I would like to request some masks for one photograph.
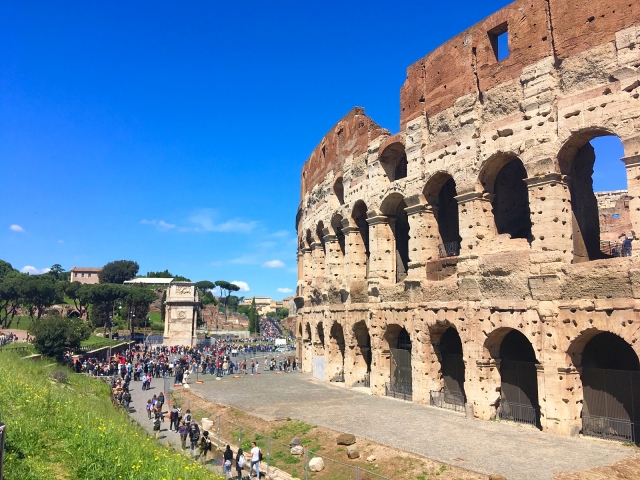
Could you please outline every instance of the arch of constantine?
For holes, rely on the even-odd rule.
[[[580,433],[640,442],[640,262],[637,250],[611,243],[610,224],[621,223],[612,240],[632,238],[640,228],[640,3],[631,1],[549,0],[518,0],[463,32],[412,65],[400,93],[400,133],[393,135],[365,115],[363,108],[354,108],[324,136],[303,167],[298,215],[297,350],[303,369],[327,381],[344,381],[346,387],[368,386],[375,395],[390,395],[416,403],[468,412],[481,419],[497,418],[530,424],[543,430],[568,435]],[[628,192],[593,193],[594,147],[589,143],[598,136],[617,136],[623,145]],[[508,35],[508,52],[501,52],[500,36]],[[604,199],[619,208],[613,215],[604,206]]]

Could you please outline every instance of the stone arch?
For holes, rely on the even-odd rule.
[[[324,253],[325,251],[324,230],[324,223],[321,219],[317,224],[315,234],[315,241],[319,242]]]
[[[384,334],[384,340],[388,346],[389,355],[386,361],[386,365],[389,370],[389,381],[386,390],[386,394],[390,396],[406,398],[412,396],[412,361],[411,357],[413,347],[410,335],[406,328],[398,324],[388,324]]]
[[[456,183],[452,176],[445,172],[440,171],[430,177],[423,190],[423,194],[429,206],[431,206],[438,228],[438,233],[440,242],[444,247],[448,256],[457,255],[459,251],[461,239],[460,233],[459,222],[458,202],[455,197],[457,196]]]
[[[386,174],[390,182],[392,182],[407,177],[408,162],[404,144],[401,142],[394,142],[386,146],[380,153],[380,163]]]
[[[323,349],[325,346],[325,340],[324,327],[323,322],[318,322],[316,329],[319,343]]]
[[[362,199],[355,202],[352,212],[351,217],[357,228],[356,235],[355,247],[353,251],[355,258],[353,263],[361,267],[364,266],[364,278],[367,278],[369,270],[370,249],[369,244],[369,225],[367,221],[367,205]]]
[[[354,375],[358,381],[362,380],[363,385],[367,383],[368,377],[371,371],[372,363],[372,357],[371,338],[368,326],[365,320],[360,320],[353,325],[352,330],[353,336],[355,340],[355,350],[354,367],[353,369]]]
[[[343,176],[341,175],[334,181],[333,188],[333,193],[338,202],[339,206],[344,204],[344,193]]]
[[[410,227],[406,211],[407,205],[403,196],[399,192],[395,192],[387,196],[381,205],[380,209],[385,216],[389,219],[389,224],[394,242],[394,246],[395,260],[394,264],[395,274],[395,281],[399,282],[405,279],[408,273],[409,264],[410,260],[409,255],[409,249]]]
[[[456,328],[452,325],[446,324],[435,330],[430,327],[430,334],[440,365],[440,377],[442,390],[446,393],[460,397],[449,399],[456,401],[459,406],[463,407],[466,399],[464,387],[465,377],[465,367],[463,357],[463,348],[461,338]]]
[[[308,248],[310,248],[312,243],[313,243],[313,236],[310,228],[306,230],[305,239],[306,245],[304,245]]]
[[[328,358],[327,360],[330,370],[328,378],[333,381],[340,381],[344,382],[345,368],[345,353],[346,345],[343,327],[338,321],[334,321],[331,327],[330,332],[328,350]]]
[[[305,326],[305,334],[304,341],[307,342],[312,342],[312,333],[311,326],[309,322],[307,322]]]
[[[572,342],[568,352],[579,372],[582,385],[582,433],[586,435],[616,439],[638,443],[640,442],[640,361],[637,353],[627,341],[614,333],[593,328],[583,333]]]
[[[330,227],[338,242],[341,255],[344,257],[345,253],[345,236],[343,232],[343,226],[342,222],[343,218],[341,214],[335,213],[331,219]]]
[[[479,176],[479,180],[483,190],[489,194],[492,202],[492,210],[497,234],[508,234],[512,238],[523,238],[532,241],[528,188],[524,180],[527,178],[527,172],[520,158],[510,153],[500,153],[493,156],[485,162]]]
[[[538,394],[538,362],[532,342],[519,330],[507,327],[502,327],[493,331],[487,338],[485,342],[485,347],[495,361],[500,375],[500,397],[497,408],[499,418],[506,420],[533,425],[541,429],[541,415]]]
[[[562,175],[566,176],[571,200],[573,251],[573,262],[578,263],[591,260],[607,258],[627,253],[622,246],[622,237],[618,245],[611,247],[611,238],[608,245],[601,245],[601,228],[599,207],[593,184],[594,167],[596,160],[596,153],[590,141],[598,137],[612,136],[621,139],[609,129],[594,127],[574,132],[564,143],[558,153],[558,166]],[[629,218],[629,230],[631,230],[631,222]],[[631,232],[629,236],[633,237],[635,233]],[[621,234],[630,232],[618,232]]]

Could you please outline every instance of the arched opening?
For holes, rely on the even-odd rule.
[[[575,135],[567,142],[559,154],[560,169],[563,174],[568,176],[569,189],[571,197],[573,248],[573,262],[578,263],[591,260],[622,256],[631,256],[631,242],[634,236],[629,215],[629,199],[625,167],[620,160],[624,155],[624,150],[620,139],[603,130],[589,130]]]
[[[640,364],[637,354],[629,344],[620,337],[610,332],[602,332],[593,336],[586,344],[582,353],[582,366],[581,377],[583,388],[582,432],[585,435],[601,437],[636,443],[640,443]]]
[[[345,345],[345,339],[342,325],[338,322],[334,322],[330,331],[330,346],[329,361],[331,365],[335,365],[336,369],[335,374],[331,380],[331,381],[344,382]]]
[[[345,252],[345,236],[343,232],[343,227],[342,223],[343,217],[339,215],[334,215],[331,221],[331,225],[332,229],[336,236],[342,258],[344,258]]]
[[[461,238],[459,231],[459,222],[458,203],[455,198],[457,194],[455,182],[451,176],[445,173],[440,173],[432,177],[425,187],[423,193],[428,203],[433,209],[433,214],[436,220],[438,227],[438,232],[440,236],[439,255],[443,257],[455,256],[459,255]]]
[[[387,176],[391,182],[407,177],[408,163],[404,145],[401,143],[393,143],[385,148],[380,157],[380,162]]]
[[[394,238],[395,268],[395,278],[396,282],[400,282],[406,278],[408,273],[409,255],[409,237],[410,228],[407,214],[405,210],[407,206],[402,195],[397,193],[393,193],[384,200],[381,206],[382,213],[388,216],[390,228]]]
[[[305,342],[311,342],[312,340],[311,327],[309,323],[306,323],[306,328],[305,326],[306,331],[306,335],[304,339]]]
[[[492,208],[497,234],[509,234],[512,239],[520,238],[525,239],[530,243],[532,240],[530,211],[529,206],[528,187],[524,181],[527,177],[527,173],[521,160],[513,156],[506,155],[494,158],[486,166],[481,177],[484,190],[494,195],[492,202]]]
[[[334,193],[337,199],[339,204],[342,205],[344,204],[344,194],[343,177],[339,177],[335,182],[333,188]]]
[[[390,371],[389,381],[386,385],[385,391],[387,396],[391,396],[408,400],[412,400],[412,376],[411,357],[412,343],[408,331],[403,327],[394,324],[388,326],[384,337],[388,344],[390,355],[389,359]]]
[[[360,242],[359,241],[355,250],[356,260],[356,264],[365,266],[365,278],[368,277],[370,252],[369,247],[369,226],[367,220],[367,206],[362,200],[358,200],[353,207],[352,218],[357,226]]]
[[[298,329],[299,333],[299,337],[302,338],[302,332],[303,334],[302,328],[302,324],[299,324],[299,328]]]
[[[354,365],[354,373],[356,380],[355,386],[370,387],[370,376],[372,360],[371,340],[368,328],[365,321],[361,320],[354,325],[353,331],[356,342],[356,353]]]
[[[466,400],[466,395],[464,390],[465,370],[463,356],[462,343],[459,334],[455,328],[449,327],[443,333],[437,346],[437,350],[441,365],[443,386],[441,392],[431,392],[431,403],[432,405],[457,411],[464,412]]]
[[[323,322],[319,322],[317,326],[317,333],[319,342],[324,349],[325,343],[324,331]]]
[[[499,418],[525,424],[533,425],[541,429],[540,418],[540,408],[538,398],[537,366],[538,362],[532,345],[525,335],[517,330],[511,330],[503,337],[499,350],[501,385],[500,403],[498,410]]]
[[[310,248],[312,243],[313,243],[313,239],[312,234],[310,229],[308,229],[307,228],[305,237],[306,245],[304,245],[308,248]]]
[[[316,228],[316,236],[317,240],[320,244],[322,251],[323,255],[324,254],[326,253],[324,237],[324,233],[323,231],[325,227],[323,221],[319,221]]]

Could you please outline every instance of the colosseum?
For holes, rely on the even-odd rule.
[[[369,388],[373,394],[454,410],[475,418],[513,421],[565,436],[581,434],[640,442],[640,258],[629,242],[640,229],[640,1],[518,0],[478,23],[409,66],[400,94],[400,130],[393,135],[366,116],[363,108],[354,108],[323,137],[302,168],[301,201],[296,219],[298,238],[297,351],[303,370],[322,380],[340,382],[347,388]],[[594,149],[592,139],[614,135],[623,144],[627,191],[593,192]]]

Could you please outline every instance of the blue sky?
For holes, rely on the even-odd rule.
[[[399,90],[405,78],[406,67],[448,39],[503,6],[506,1],[460,1],[456,3],[419,1],[229,2],[44,2],[4,1],[0,3],[0,158],[3,204],[0,214],[0,257],[20,269],[29,266],[39,271],[58,262],[66,269],[74,266],[100,266],[115,259],[136,259],[142,272],[167,269],[190,278],[245,282],[244,295],[287,296],[296,286],[295,214],[299,201],[300,167],[324,134],[353,106],[363,106],[374,121],[396,133],[399,127]],[[599,189],[625,188],[623,168],[613,176],[613,165],[594,181]],[[623,155],[605,142],[604,148],[616,159]]]

